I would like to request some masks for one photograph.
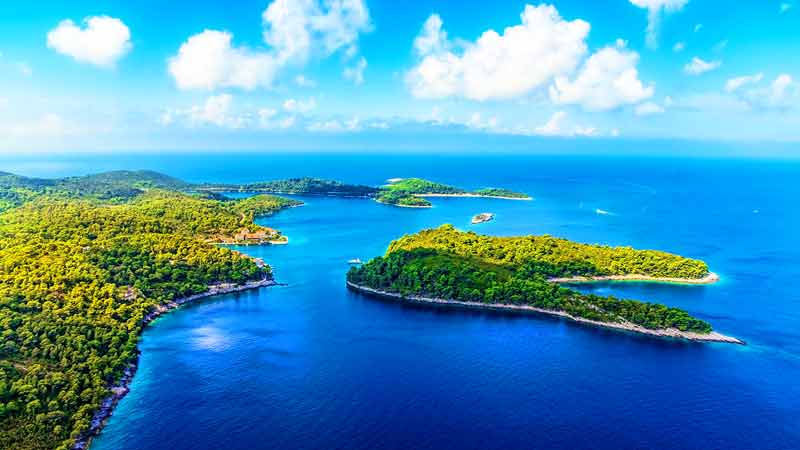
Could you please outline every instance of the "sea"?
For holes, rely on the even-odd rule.
[[[152,169],[190,181],[244,182],[310,176],[378,186],[393,177],[421,177],[466,188],[499,187],[528,192],[534,201],[434,197],[432,209],[397,208],[359,199],[296,197],[306,203],[258,221],[281,230],[290,240],[288,245],[236,248],[271,264],[280,286],[210,298],[164,315],[142,332],[139,372],[91,450],[414,449],[800,449],[800,269],[800,161],[702,157],[486,154],[227,153],[211,154],[140,154],[4,157],[1,170],[35,176],[77,175],[113,169]],[[370,299],[344,288],[349,259],[381,256],[393,238],[448,223],[478,233],[504,236],[547,234],[583,242],[663,250],[705,260],[722,281],[705,287],[619,281],[583,286],[584,291],[657,302],[681,308],[711,323],[717,331],[745,340],[747,345],[695,343],[654,338],[578,325],[553,318],[432,309]],[[472,226],[469,218],[480,212],[494,212],[494,221]]]

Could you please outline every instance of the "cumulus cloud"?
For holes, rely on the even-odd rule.
[[[721,61],[717,60],[711,61],[706,61],[698,57],[693,57],[691,61],[684,66],[683,70],[685,74],[690,75],[696,76],[716,69],[721,66]]]
[[[789,74],[779,74],[772,82],[765,86],[759,85],[760,79],[746,83],[753,86],[748,89],[741,88],[734,91],[740,98],[749,104],[752,108],[769,109],[787,109],[796,105],[797,101],[800,96],[800,87]]]
[[[573,82],[564,76],[557,77],[550,89],[550,99],[557,104],[580,104],[585,110],[594,111],[603,111],[613,109],[625,105],[638,103],[652,96],[655,88],[651,85],[646,86],[639,78],[636,66],[639,56],[636,52],[627,50],[624,41],[618,40],[615,46],[608,46],[593,54],[584,64]]]
[[[254,50],[232,44],[233,35],[228,31],[208,30],[192,36],[181,45],[178,54],[169,59],[169,70],[180,89],[202,89],[211,90],[221,87],[235,87],[249,90],[258,87],[267,87],[272,84],[279,71],[288,66],[305,64],[315,52],[328,56],[343,48],[347,58],[353,58],[358,52],[357,42],[360,33],[371,30],[369,13],[363,0],[273,0],[262,14],[263,29],[263,40],[268,47]]]
[[[95,16],[84,19],[84,27],[82,28],[69,19],[61,21],[57,27],[47,33],[47,46],[61,54],[67,55],[79,61],[103,67],[111,67],[131,49],[130,31],[126,25],[119,19],[106,16]]]
[[[725,91],[729,93],[733,92],[746,85],[755,84],[759,82],[763,79],[763,73],[756,73],[756,74],[732,78],[728,80],[725,85]]]
[[[567,21],[561,18],[555,7],[548,5],[533,6],[526,5],[520,17],[522,23],[504,29],[502,33],[487,29],[475,42],[450,41],[439,16],[434,14],[427,19],[419,35],[414,42],[414,48],[419,58],[418,64],[406,73],[405,82],[414,96],[420,98],[462,97],[475,100],[506,99],[526,94],[552,80],[554,76],[574,70],[587,52],[585,40],[590,28],[589,24],[582,20]]]
[[[233,99],[230,94],[219,94],[221,95],[212,96],[207,99],[203,105],[193,106],[188,112],[188,117],[191,123],[199,125],[212,124],[220,127],[231,128],[242,128],[244,125],[244,119],[233,114],[231,110]]]
[[[639,105],[635,108],[635,114],[638,116],[646,116],[650,115],[659,114],[665,112],[665,108],[657,103],[648,101],[643,103]]]
[[[212,30],[206,30],[190,37],[180,48],[177,55],[169,59],[168,68],[179,89],[200,89],[213,90],[219,87],[233,87],[251,90],[260,86],[270,86],[278,69],[278,64],[273,55],[268,53],[250,50],[244,47],[233,47],[231,43],[233,36],[228,32]]]
[[[169,126],[177,123],[194,127],[211,125],[223,128],[239,129],[249,125],[248,119],[243,115],[238,114],[233,111],[233,97],[229,94],[221,94],[208,97],[202,104],[194,105],[185,109],[169,109],[163,112],[157,121],[163,126]]]
[[[351,81],[356,85],[361,85],[364,81],[364,72],[367,66],[367,62],[365,58],[361,57],[354,65],[350,67],[346,67],[343,72],[344,78]]]
[[[660,25],[661,18],[663,14],[681,10],[687,4],[689,0],[629,0],[631,4],[643,9],[646,9],[648,14],[648,22],[646,30],[646,42],[649,47],[656,48],[658,44],[658,32]]]

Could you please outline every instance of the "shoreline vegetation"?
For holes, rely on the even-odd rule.
[[[363,265],[351,268],[347,275],[347,282],[362,288],[433,303],[500,309],[535,311],[563,317],[579,322],[632,331],[655,336],[671,336],[700,341],[741,342],[714,332],[711,325],[683,310],[656,303],[587,294],[565,287],[560,283],[614,280],[676,282],[696,284],[711,283],[719,279],[704,262],[658,251],[584,244],[547,236],[495,237],[456,230],[451,224],[395,239],[389,246],[384,256],[375,258]]]
[[[89,448],[93,439],[100,434],[112,415],[116,405],[130,392],[130,385],[138,369],[140,354],[137,346],[137,352],[134,358],[129,363],[120,379],[109,387],[110,394],[101,403],[91,420],[89,429],[83,434],[77,438],[75,443],[72,447],[73,450],[85,450]],[[160,305],[141,320],[140,335],[148,325],[156,319],[166,313],[191,303],[215,296],[246,291],[279,284],[270,277],[266,277],[260,280],[247,282],[243,284],[222,283],[208,286],[208,291],[176,299],[167,303]]]
[[[97,430],[126,389],[139,355],[139,335],[146,324],[160,314],[186,302],[210,296],[273,284],[271,267],[263,261],[214,243],[242,245],[283,244],[289,241],[280,231],[255,223],[257,219],[303,203],[296,200],[261,194],[239,199],[196,190],[194,185],[151,171],[118,171],[58,179],[35,179],[0,172],[0,292],[0,447],[18,450],[70,449]]]
[[[650,282],[674,284],[684,284],[695,285],[712,284],[720,281],[720,276],[714,272],[710,272],[701,278],[660,277],[651,276],[639,274],[614,275],[558,277],[550,278],[547,280],[555,283],[570,284],[582,284],[606,282],[613,281],[646,282]]]
[[[577,317],[565,312],[524,305],[505,304],[501,303],[491,304],[476,302],[441,299],[414,295],[407,295],[374,289],[347,281],[347,287],[352,290],[363,294],[416,304],[439,307],[448,307],[462,309],[519,313],[532,313],[565,319],[580,324],[614,330],[630,332],[654,337],[680,339],[698,342],[705,342],[728,343],[746,345],[744,341],[712,331],[708,333],[701,333],[682,331],[676,328],[662,329],[650,329],[630,323],[614,323],[604,322]]]

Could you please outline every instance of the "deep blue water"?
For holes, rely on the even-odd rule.
[[[796,281],[800,272],[800,162],[782,161],[487,155],[476,156],[232,155],[158,156],[3,161],[4,169],[35,175],[66,175],[116,168],[151,168],[194,181],[248,181],[310,175],[376,185],[389,177],[419,176],[467,187],[497,186],[523,190],[537,198],[532,202],[473,199],[434,199],[435,207],[427,210],[391,208],[370,201],[306,198],[307,204],[261,220],[290,236],[289,246],[240,248],[273,264],[277,279],[289,286],[223,296],[189,306],[160,318],[142,335],[140,367],[131,388],[92,450],[191,449],[480,449],[583,448],[606,449],[800,449],[800,296]],[[348,292],[343,285],[348,258],[379,256],[394,237],[444,223],[497,235],[545,233],[587,242],[661,249],[706,260],[724,279],[712,287],[622,283],[592,286],[595,292],[651,300],[683,308],[712,323],[718,331],[747,340],[747,346],[666,341],[579,326],[552,319],[434,310],[377,301]],[[484,211],[496,212],[496,221],[470,227],[471,215]]]

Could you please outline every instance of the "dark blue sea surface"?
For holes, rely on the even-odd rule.
[[[800,449],[800,293],[800,163],[793,161],[497,155],[462,156],[309,154],[220,155],[124,155],[96,158],[3,161],[4,169],[34,175],[67,175],[117,168],[150,168],[193,181],[243,182],[305,175],[335,178],[352,183],[379,184],[392,177],[418,176],[470,188],[494,186],[528,191],[536,200],[433,199],[434,209],[401,209],[365,200],[302,198],[307,204],[260,220],[290,236],[290,245],[238,248],[273,265],[277,280],[289,285],[213,298],[164,315],[142,333],[140,367],[128,393],[93,446],[93,450],[314,449],[647,449]],[[709,321],[718,331],[746,340],[747,346],[670,341],[581,326],[549,318],[435,310],[373,300],[347,291],[343,282],[348,259],[380,256],[393,238],[445,223],[494,235],[549,234],[585,242],[659,249],[703,259],[723,278],[719,284],[702,286],[610,282],[582,288],[593,292],[667,303]],[[472,227],[469,217],[484,210],[497,214],[494,221]]]

